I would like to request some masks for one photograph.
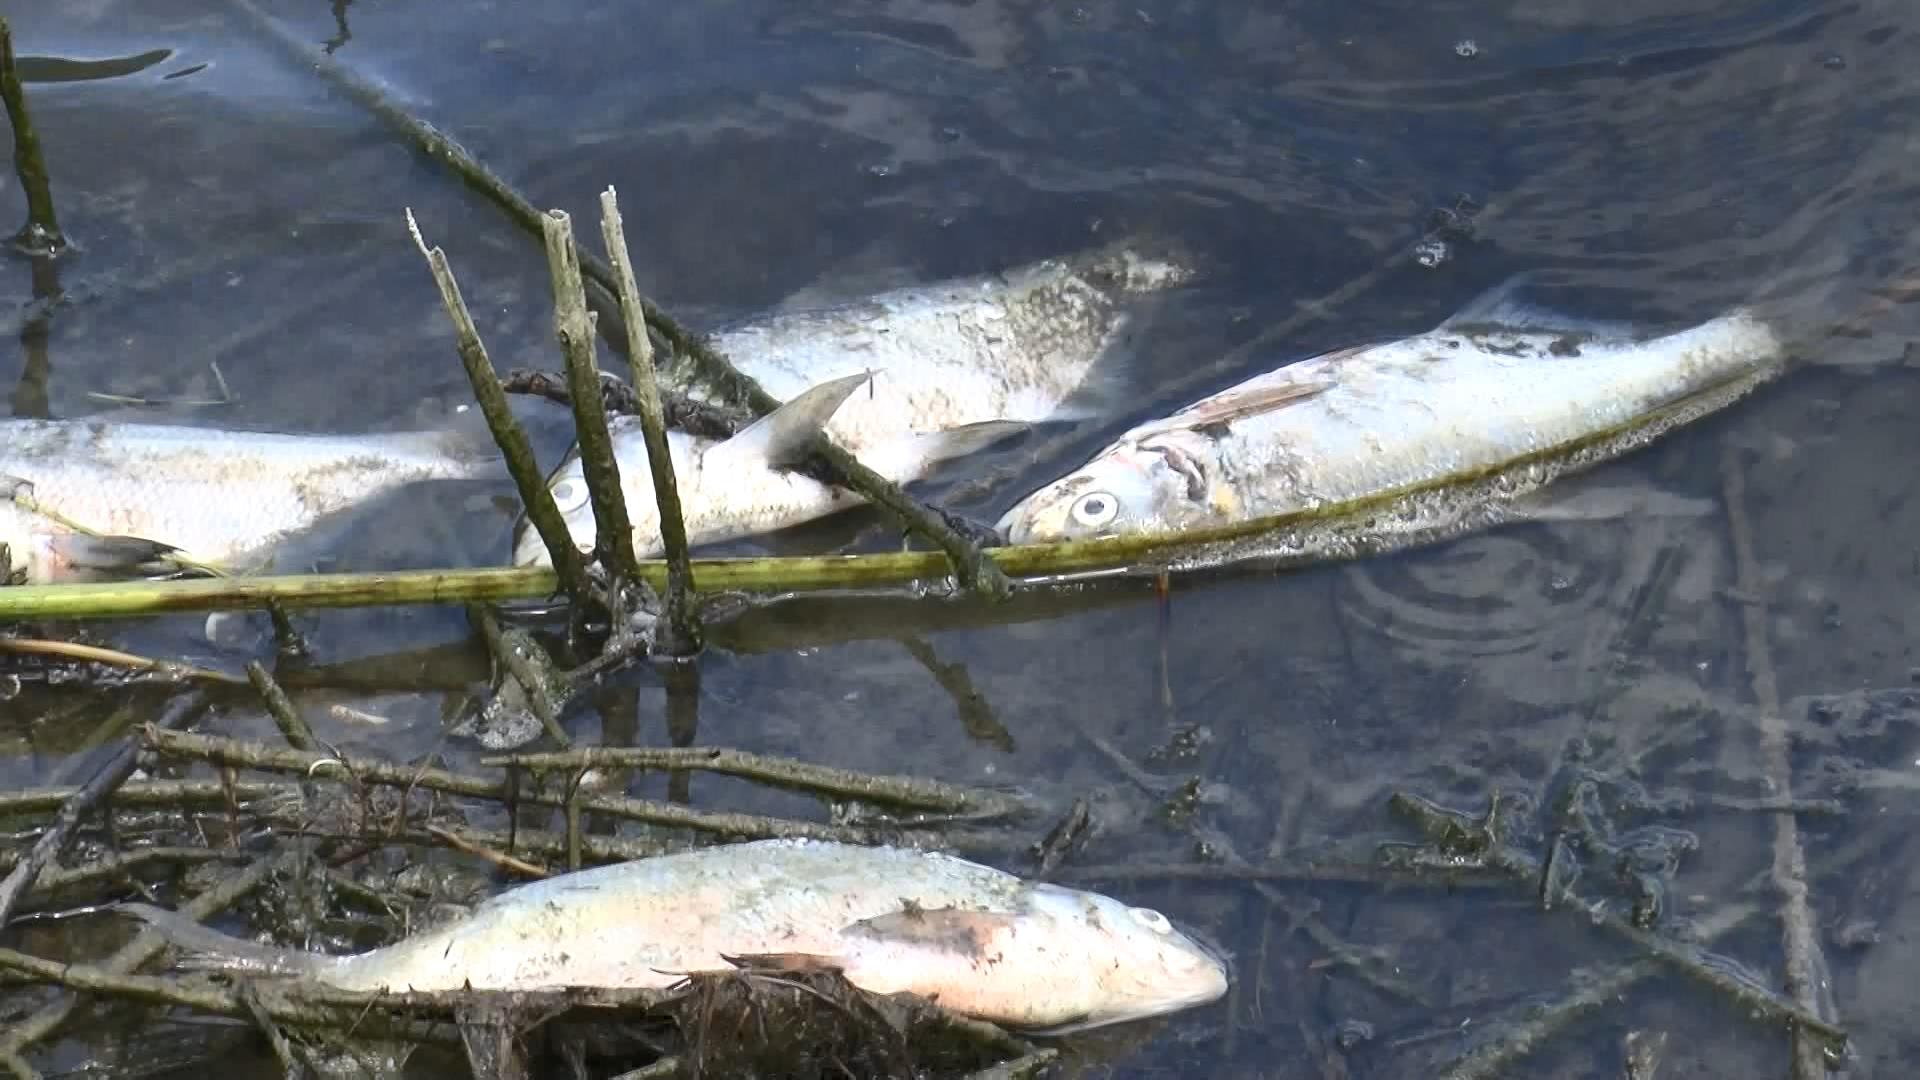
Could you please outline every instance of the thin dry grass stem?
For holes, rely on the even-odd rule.
[[[96,663],[145,671],[168,678],[200,680],[231,685],[240,685],[243,681],[226,673],[185,664],[143,656],[109,648],[65,641],[0,636],[0,652],[65,658],[81,662]]]
[[[448,829],[430,825],[425,829],[429,835],[455,849],[484,859],[492,864],[530,878],[541,878],[549,876],[549,872],[543,868],[493,847],[476,842]]]

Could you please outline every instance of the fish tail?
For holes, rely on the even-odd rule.
[[[113,909],[139,918],[162,935],[170,944],[185,954],[175,964],[183,970],[215,970],[273,976],[311,976],[317,974],[328,958],[287,948],[264,945],[210,929],[176,912],[138,902],[123,902]]]

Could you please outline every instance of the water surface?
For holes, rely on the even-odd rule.
[[[1920,444],[1913,308],[1886,304],[1844,337],[1873,290],[1913,267],[1920,15],[1883,2],[1146,3],[404,3],[263,3],[265,25],[237,3],[43,2],[9,11],[72,253],[57,266],[65,302],[37,322],[32,267],[10,256],[0,301],[16,413],[76,416],[106,408],[91,392],[187,400],[211,395],[216,362],[235,400],[165,410],[178,421],[342,432],[412,426],[467,394],[436,292],[405,231],[404,208],[447,250],[498,366],[556,364],[540,247],[288,53],[270,27],[313,44],[455,136],[541,207],[565,207],[597,244],[597,192],[618,186],[643,288],[697,327],[746,316],[804,293],[814,300],[1001,268],[1126,236],[1173,238],[1203,258],[1203,279],[1157,310],[1126,357],[1123,407],[1073,431],[965,509],[988,519],[1131,423],[1319,349],[1424,330],[1508,274],[1535,269],[1575,313],[1677,325],[1759,297],[1786,314],[1806,365],[1732,409],[1600,471],[1596,479],[1705,500],[1706,514],[1505,528],[1402,555],[1279,575],[1229,574],[1175,586],[1166,620],[1151,588],[1125,587],[1022,604],[1017,617],[904,602],[811,603],[760,613],[700,660],[697,731],[667,731],[662,681],[646,669],[570,721],[577,738],[731,745],[863,768],[1020,785],[1059,806],[1088,795],[1100,829],[1073,865],[1324,861],[1412,835],[1385,808],[1397,790],[1477,813],[1496,790],[1541,806],[1577,776],[1596,777],[1620,834],[1661,825],[1693,834],[1664,895],[1667,919],[1697,919],[1746,901],[1758,911],[1713,945],[1774,986],[1782,966],[1769,797],[1835,800],[1832,812],[1798,816],[1812,908],[1839,1016],[1856,1035],[1855,1075],[1909,1076],[1920,1060],[1911,1030],[1916,727],[1920,720]],[[1210,934],[1236,957],[1230,998],[1091,1053],[1112,1076],[1425,1076],[1628,950],[1564,912],[1541,913],[1526,890],[1172,878],[1141,872],[1093,881]],[[442,715],[486,668],[457,611],[323,613],[300,618],[321,664],[421,648],[441,660],[425,687],[303,693],[323,737],[348,751],[472,761],[474,746],[444,737]],[[1618,1075],[1628,1032],[1666,1032],[1663,1076],[1786,1076],[1785,1037],[1688,980],[1661,973],[1524,1058],[1509,1075]],[[450,565],[503,558],[505,520],[453,496],[382,515],[372,530]],[[63,723],[101,707],[94,696],[32,689],[7,704],[8,783],[41,779],[61,760]],[[186,618],[102,628],[121,646],[234,668],[271,650],[252,636],[217,646]],[[1775,776],[1763,751],[1754,670],[1776,681],[1793,772]],[[694,805],[779,811],[795,805],[737,784],[695,779]],[[767,545],[887,542],[853,514]],[[1335,958],[1303,918],[1367,952],[1411,997]],[[210,721],[220,731],[268,736],[265,717],[241,698]],[[1278,338],[1266,333],[1364,274],[1369,283]],[[1742,582],[1729,523],[1750,528],[1758,580]],[[126,1051],[71,1038],[47,1068]],[[341,700],[390,719],[378,728],[346,723],[320,707]],[[0,185],[0,221],[25,216],[11,176]],[[1580,889],[1622,903],[1600,867]]]

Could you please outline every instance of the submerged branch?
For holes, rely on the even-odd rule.
[[[1595,925],[1627,940],[1645,955],[1657,958],[1775,1023],[1810,1034],[1835,1053],[1843,1052],[1849,1038],[1845,1030],[1763,985],[1743,979],[1701,947],[1638,926],[1626,916],[1598,905],[1589,905],[1568,897],[1561,909],[1575,911]],[[1539,859],[1508,844],[1490,812],[1486,823],[1463,829],[1463,816],[1416,797],[1396,792],[1389,805],[1420,828],[1434,846],[1433,859],[1421,865],[1493,871],[1529,889],[1537,889],[1543,874]]]
[[[370,758],[270,749],[262,746],[201,735],[170,732],[149,727],[146,744],[158,753],[236,767],[309,774],[324,763],[344,770],[360,782],[543,806],[576,808],[581,811],[715,835],[740,838],[806,838],[868,844],[882,841],[885,830],[780,819],[751,814],[704,812],[670,803],[631,797],[572,792],[529,791],[520,786],[443,769],[409,766]]]
[[[1546,1007],[1531,1001],[1525,1006],[1522,1017],[1503,1028],[1492,1017],[1475,1018],[1482,1030],[1497,1030],[1498,1034],[1455,1061],[1440,1080],[1493,1080],[1514,1074],[1516,1064],[1550,1039],[1597,1010],[1620,1000],[1632,987],[1652,976],[1664,966],[1656,957],[1646,956],[1627,961],[1602,971],[1571,980],[1570,992]],[[1695,927],[1695,934],[1703,947],[1753,914],[1750,905],[1734,905],[1713,914]]]
[[[492,756],[480,759],[485,766],[525,768],[532,771],[607,768],[710,771],[829,797],[845,798],[948,813],[973,813],[996,816],[1017,813],[1030,807],[1030,802],[1014,794],[948,784],[916,777],[867,774],[723,748],[698,747],[668,748],[597,747],[560,753],[536,753]]]
[[[290,746],[297,750],[316,750],[319,744],[310,726],[285,692],[258,661],[250,660],[245,667],[249,680],[262,697],[266,708]]]
[[[294,854],[284,853],[262,858],[230,875],[179,909],[181,915],[196,921],[204,921],[224,911],[295,860]],[[58,1029],[79,1002],[78,997],[68,997],[50,1003],[15,1025],[0,1032],[0,1058],[16,1056]],[[130,972],[160,952],[167,943],[161,931],[146,928],[103,962],[90,966],[89,970],[110,976]],[[60,970],[68,970],[70,965],[58,964]]]
[[[53,824],[37,840],[27,855],[0,882],[0,926],[4,926],[12,916],[14,909],[41,873],[72,840],[82,818],[129,778],[137,765],[141,747],[139,741],[129,737],[107,761],[101,764],[94,775],[63,802]],[[162,727],[170,727],[197,713],[205,703],[205,693],[197,690],[174,699],[158,722]]]
[[[1811,1014],[1832,1009],[1828,980],[1820,975],[1825,966],[1809,906],[1806,864],[1796,818],[1790,812],[1774,815],[1771,876],[1780,897],[1785,990],[1801,1009]],[[1760,716],[1759,737],[1772,795],[1791,799],[1794,768],[1790,737],[1783,719],[1768,637],[1769,615],[1760,603],[1738,603],[1749,687]],[[1723,490],[1738,590],[1747,597],[1764,597],[1766,585],[1754,549],[1752,527],[1745,508],[1745,470],[1739,458],[1740,451],[1729,446],[1723,456]],[[1798,1028],[1793,1033],[1793,1075],[1796,1080],[1821,1080],[1828,1075],[1830,1046],[1823,1047]],[[1824,1040],[1827,1033],[1811,1029]]]

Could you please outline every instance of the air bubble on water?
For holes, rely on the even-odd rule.
[[[1459,40],[1454,46],[1455,54],[1463,58],[1473,58],[1479,53],[1479,47],[1472,38]]]
[[[1415,259],[1422,267],[1435,268],[1447,261],[1451,255],[1450,247],[1446,242],[1438,239],[1426,239],[1415,245],[1413,253]]]

